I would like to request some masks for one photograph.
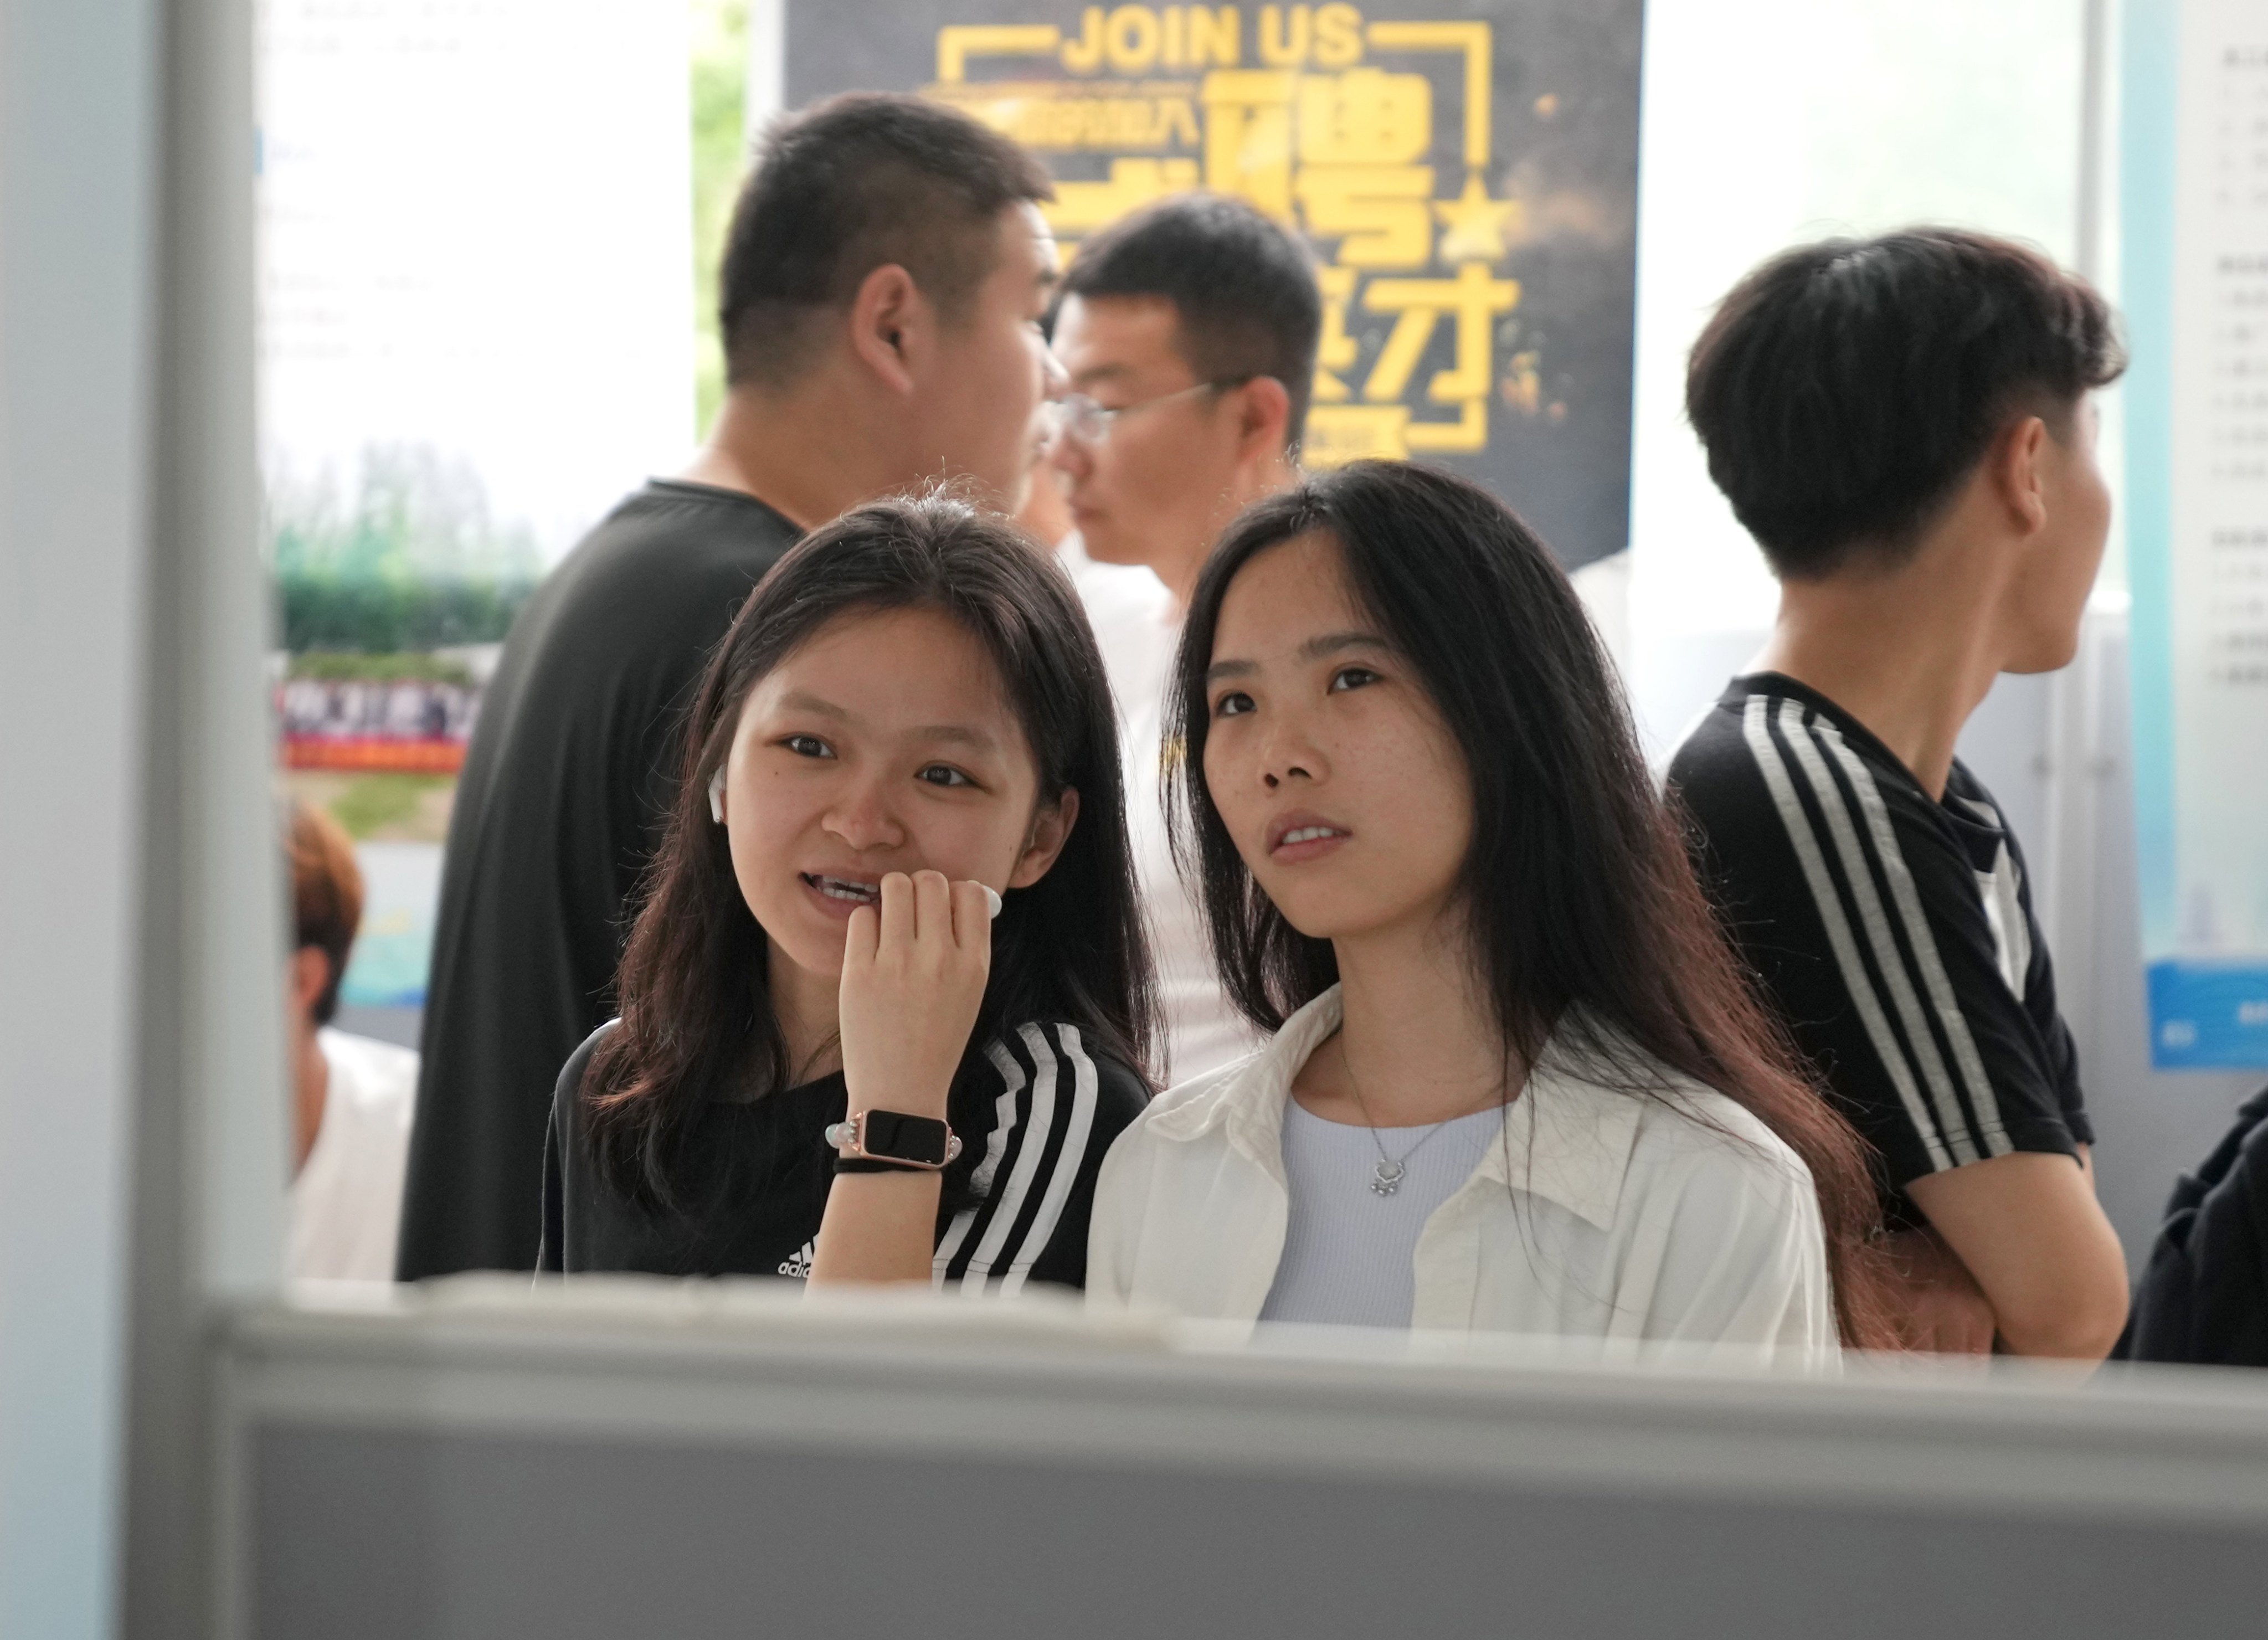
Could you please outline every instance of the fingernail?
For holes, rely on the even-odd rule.
[[[988,885],[980,885],[983,889],[988,904],[989,916],[993,919],[997,919],[1004,907],[1001,895]]]

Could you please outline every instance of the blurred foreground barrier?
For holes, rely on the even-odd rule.
[[[2268,1375],[2134,1369],[2089,1379],[2036,1370],[1858,1363],[1840,1379],[1764,1376],[1698,1359],[1600,1363],[1534,1340],[1443,1341],[1297,1330],[1259,1341],[1138,1318],[1096,1325],[1072,1306],[928,1298],[813,1302],[775,1284],[596,1283],[532,1293],[521,1283],[472,1278],[403,1298],[321,1292],[235,1318],[221,1345],[221,1524],[234,1630],[252,1635],[567,1640],[616,1636],[1374,1637],[1381,1635],[1984,1636],[2259,1634],[2268,1538]]]

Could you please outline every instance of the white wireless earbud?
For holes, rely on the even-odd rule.
[[[725,769],[720,766],[711,783],[708,791],[709,809],[714,824],[725,824],[724,794],[725,780]]]
[[[1004,907],[1001,895],[988,885],[979,885],[983,887],[988,904],[990,918],[997,919]]]

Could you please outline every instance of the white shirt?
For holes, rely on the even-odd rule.
[[[1165,705],[1182,624],[1170,592],[1145,568],[1098,563],[1088,558],[1075,533],[1057,548],[1058,557],[1082,599],[1102,655],[1118,710],[1131,851],[1149,926],[1166,1026],[1167,1081],[1182,1080],[1212,1070],[1251,1053],[1258,1035],[1227,1001],[1214,968],[1211,951],[1198,907],[1174,866],[1162,797]]]
[[[1598,1084],[1554,1038],[1507,1113],[1504,1142],[1490,1145],[1464,1182],[1427,1220],[1413,1254],[1414,1327],[1595,1339],[1627,1346],[1668,1341],[1739,1347],[1759,1360],[1824,1364],[1835,1358],[1837,1337],[1820,1211],[1803,1163],[1756,1118],[1718,1092],[1666,1072],[1693,1114]],[[1146,1305],[1198,1318],[1256,1320],[1274,1283],[1285,1245],[1289,1201],[1279,1138],[1292,1077],[1341,1022],[1336,987],[1300,1010],[1259,1054],[1163,1094],[1116,1140],[1101,1171],[1090,1229],[1086,1293],[1091,1305]]]
[[[1467,1180],[1485,1150],[1502,1135],[1506,1112],[1496,1107],[1432,1126],[1375,1129],[1323,1119],[1291,1099],[1285,1104],[1281,1149],[1288,1196],[1285,1241],[1260,1320],[1407,1328],[1410,1324],[1416,1298],[1414,1262],[1417,1246],[1432,1215]],[[1403,1171],[1390,1193],[1381,1194],[1378,1184],[1382,1160],[1398,1164]]]
[[[326,1027],[318,1032],[318,1044],[329,1069],[323,1113],[314,1144],[291,1188],[287,1273],[293,1278],[392,1282],[419,1056],[407,1048]]]

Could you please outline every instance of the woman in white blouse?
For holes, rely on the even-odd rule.
[[[1876,1202],[1858,1136],[1800,1077],[1749,995],[1696,883],[1676,825],[1648,780],[1616,682],[1574,593],[1544,546],[1492,496],[1457,478],[1401,464],[1357,463],[1248,511],[1219,545],[1192,601],[1174,694],[1183,744],[1175,813],[1228,990],[1273,1040],[1255,1055],[1171,1090],[1117,1140],[1101,1174],[1089,1245],[1089,1302],[1152,1304],[1194,1316],[1737,1345],[1770,1358],[1825,1359],[1837,1342],[1883,1342],[1870,1259]]]

